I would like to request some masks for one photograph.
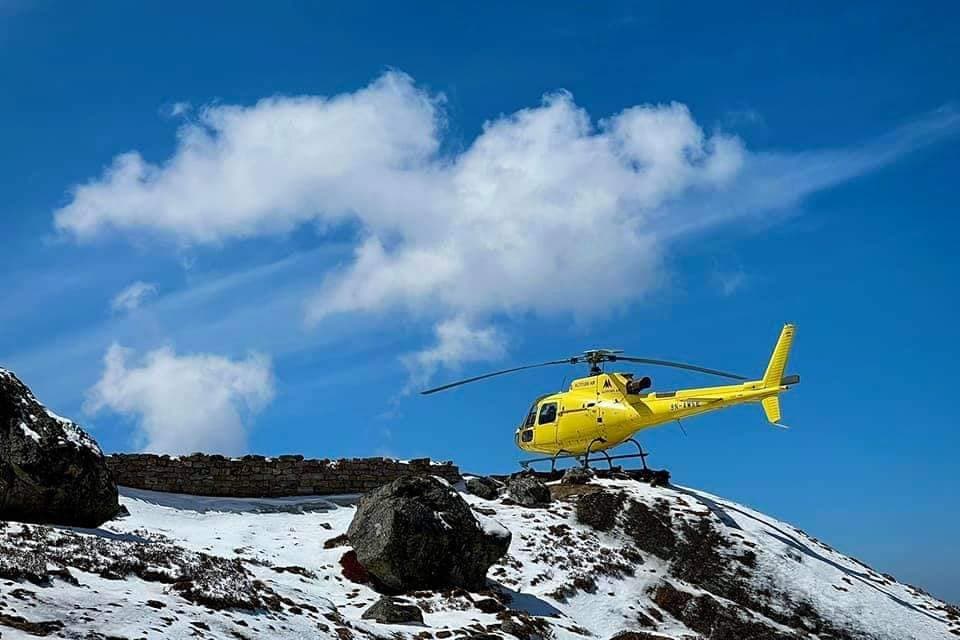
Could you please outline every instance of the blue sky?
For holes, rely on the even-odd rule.
[[[0,118],[4,121],[0,210],[6,304],[0,306],[0,364],[17,372],[52,407],[85,423],[105,449],[216,450],[336,457],[378,454],[451,458],[470,471],[509,471],[516,462],[511,433],[533,396],[559,388],[576,370],[536,370],[424,399],[408,392],[422,384],[605,346],[759,375],[783,321],[799,325],[791,366],[804,380],[783,402],[787,432],[769,429],[755,406],[739,409],[644,434],[643,441],[674,478],[782,517],[850,554],[946,598],[960,601],[960,559],[955,550],[957,421],[952,404],[957,319],[958,94],[956,12],[947,5],[856,4],[773,11],[766,4],[708,7],[554,4],[386,8],[360,2],[336,7],[284,1],[259,8],[234,3],[72,6],[0,0]],[[648,370],[660,390],[708,382],[681,372]]]

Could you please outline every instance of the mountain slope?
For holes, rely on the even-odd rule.
[[[463,495],[476,510],[504,524],[514,535],[508,555],[490,571],[491,590],[476,595],[460,591],[409,594],[408,599],[424,611],[424,626],[384,625],[361,619],[361,614],[381,596],[362,581],[362,570],[352,564],[343,537],[355,510],[349,499],[311,498],[263,500],[203,498],[124,489],[120,500],[131,514],[93,531],[8,523],[0,537],[0,630],[5,638],[40,634],[71,638],[350,638],[404,636],[425,639],[493,632],[509,637],[608,638],[622,631],[639,632],[633,638],[859,638],[932,640],[960,636],[960,612],[923,593],[877,573],[790,526],[739,505],[702,492],[676,487],[655,487],[629,480],[600,480],[585,486],[554,485],[555,500],[548,508],[534,509]]]

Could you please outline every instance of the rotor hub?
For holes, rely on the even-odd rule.
[[[581,357],[571,358],[571,364],[575,364],[582,361],[590,365],[590,375],[597,375],[603,372],[600,365],[605,362],[613,362],[617,360],[617,354],[622,353],[622,350],[608,349],[596,349],[585,351]]]

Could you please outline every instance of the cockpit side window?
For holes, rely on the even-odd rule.
[[[551,402],[543,404],[540,410],[538,424],[542,425],[551,423],[556,420],[557,408],[557,402]]]

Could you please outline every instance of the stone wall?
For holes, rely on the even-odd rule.
[[[460,480],[459,468],[451,463],[436,463],[427,458],[403,462],[384,458],[347,459],[342,460],[306,459],[299,455],[285,455],[273,458],[255,455],[233,458],[216,455],[194,454],[188,456],[174,457],[149,454],[112,454],[107,457],[107,463],[118,485],[141,489],[209,496],[268,497],[362,493],[387,483],[403,475],[437,475],[453,483]]]

